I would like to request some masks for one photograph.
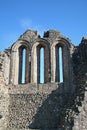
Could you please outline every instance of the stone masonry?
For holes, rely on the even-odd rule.
[[[71,43],[70,39],[65,37],[59,32],[55,30],[49,30],[45,32],[43,38],[41,38],[37,31],[27,30],[24,34],[20,36],[16,42],[10,47],[3,52],[0,52],[0,130],[37,130],[35,129],[42,130],[87,130],[87,37],[83,37],[80,44],[76,46]],[[45,82],[41,83],[40,78],[41,76],[40,71],[41,61],[40,57],[41,53],[40,52],[43,47],[44,53],[44,81]],[[60,54],[60,47],[61,51],[62,56],[61,57],[63,63],[59,64]],[[25,63],[23,62],[24,50],[25,52]],[[60,76],[60,71],[61,67],[62,66],[62,74]],[[25,68],[23,71],[23,64],[25,64]],[[59,80],[62,75],[62,81]],[[23,74],[25,71],[25,75]],[[24,77],[24,82],[23,80]]]

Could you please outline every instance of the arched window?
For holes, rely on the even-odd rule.
[[[26,83],[26,48],[22,47],[20,47],[19,50],[19,83],[21,84]]]
[[[47,45],[47,43],[43,41],[38,41],[40,42],[37,42],[33,45],[32,50],[32,54],[31,52],[32,57],[31,68],[31,82],[34,83],[45,83],[49,82],[50,78],[51,80],[50,75],[50,69],[49,71],[50,65],[50,55],[49,51],[50,53],[49,48],[49,44],[48,46],[49,42]]]
[[[56,46],[56,82],[63,82],[63,50],[61,46]]]
[[[40,49],[40,83],[44,83],[44,48],[42,46]]]

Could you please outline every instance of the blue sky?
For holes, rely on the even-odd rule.
[[[38,30],[41,34],[42,36],[43,34],[43,32],[47,30],[52,29],[60,31],[65,36],[70,38],[73,44],[78,45],[80,42],[82,38],[82,37],[87,35],[87,0],[0,0],[0,51],[1,51],[10,46],[18,39],[18,37],[28,29]]]

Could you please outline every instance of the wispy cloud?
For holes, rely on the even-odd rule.
[[[28,19],[29,18],[25,18],[20,21],[21,25],[22,28],[26,29],[31,28],[32,24],[32,20]]]
[[[22,28],[26,29],[37,30],[40,34],[42,36],[44,31],[43,26],[38,23],[39,24],[35,24],[31,19],[27,18],[23,18],[20,22]]]

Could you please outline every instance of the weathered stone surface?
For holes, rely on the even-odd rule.
[[[6,130],[7,128],[8,121],[8,117],[9,113],[8,113],[9,99],[8,88],[5,84],[6,82],[4,78],[4,63],[5,53],[4,52],[2,53],[1,51],[0,56],[0,130]]]

